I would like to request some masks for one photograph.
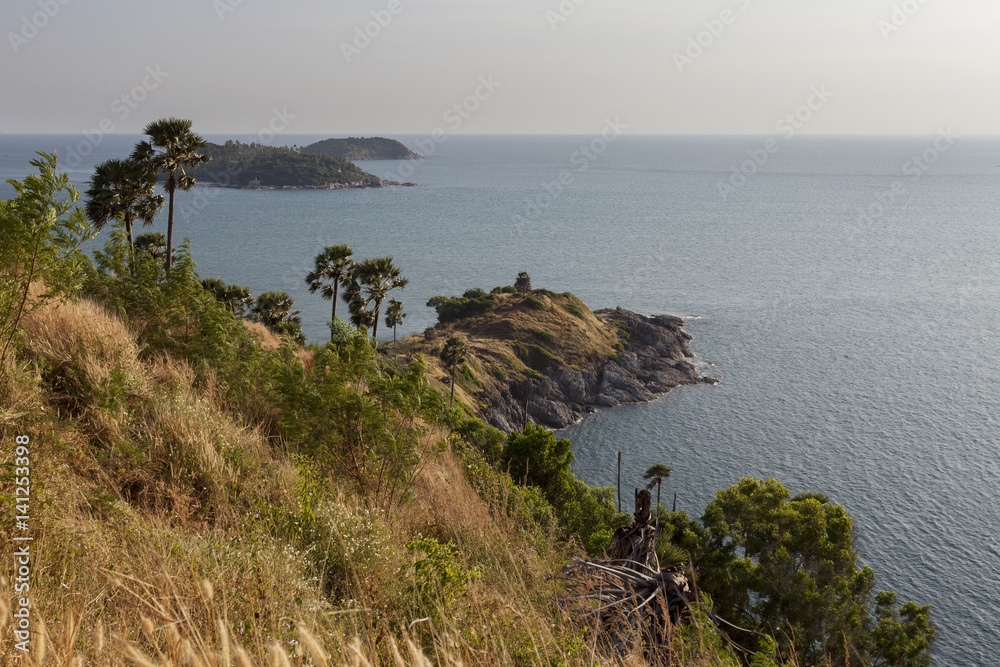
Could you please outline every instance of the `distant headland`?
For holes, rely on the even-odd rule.
[[[349,160],[398,160],[421,159],[421,155],[414,153],[399,141],[380,137],[352,137],[344,139],[331,138],[314,143],[300,149],[303,154],[321,154],[337,156]]]

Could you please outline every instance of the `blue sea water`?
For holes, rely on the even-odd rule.
[[[855,518],[858,552],[878,572],[878,585],[922,604],[931,603],[940,632],[936,663],[951,665],[1000,663],[1000,506],[995,497],[1000,487],[1000,352],[1000,140],[961,137],[952,144],[934,137],[797,137],[778,140],[779,150],[743,181],[734,174],[764,142],[762,137],[620,137],[592,159],[579,152],[591,136],[451,136],[404,177],[420,187],[337,191],[240,191],[206,188],[178,195],[177,236],[190,238],[200,274],[249,285],[255,293],[279,288],[295,296],[309,338],[324,340],[330,303],[308,293],[303,278],[322,246],[347,242],[359,257],[392,254],[411,283],[400,295],[409,314],[399,334],[413,334],[434,323],[434,312],[423,305],[430,296],[512,283],[518,271],[528,270],[536,287],[576,293],[593,308],[612,307],[685,316],[698,362],[723,384],[682,388],[651,403],[603,410],[561,433],[573,440],[576,472],[590,483],[613,484],[617,451],[623,451],[625,488],[641,485],[641,471],[658,461],[674,467],[663,494],[696,517],[716,492],[746,475],[778,478],[793,490],[823,490]],[[64,156],[83,136],[0,135],[0,177],[23,177],[33,150],[59,150]],[[137,136],[108,136],[70,175],[83,187],[95,162],[127,153]],[[398,173],[404,162],[363,162],[362,168],[384,176]],[[304,144],[323,137],[285,136],[282,142]],[[418,137],[396,137],[413,147]],[[165,214],[155,228],[165,232]]]

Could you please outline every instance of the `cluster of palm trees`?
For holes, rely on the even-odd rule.
[[[305,278],[311,293],[320,292],[322,298],[333,301],[331,321],[337,320],[337,300],[342,285],[343,291],[342,297],[349,309],[351,323],[355,326],[366,330],[371,329],[371,337],[376,338],[383,305],[388,298],[385,320],[385,325],[393,328],[394,351],[396,342],[396,329],[406,316],[402,302],[388,295],[391,290],[405,288],[408,282],[391,256],[364,259],[358,262],[351,260],[353,253],[349,246],[341,244],[326,247],[316,256],[314,268]],[[331,341],[334,332],[331,328]]]
[[[168,197],[168,229],[162,254],[165,268],[169,271],[173,262],[173,239],[175,196],[177,190],[187,191],[196,185],[195,179],[187,173],[187,169],[208,161],[209,157],[198,151],[206,145],[205,139],[192,131],[192,121],[171,117],[149,123],[143,131],[150,139],[138,143],[130,157],[123,159],[110,159],[97,165],[91,180],[84,209],[87,216],[98,231],[112,219],[123,222],[131,251],[135,253],[136,247],[132,231],[135,222],[151,225],[156,214],[164,207],[164,196],[154,192],[160,174],[166,175],[163,188]],[[145,239],[150,246],[153,239]]]

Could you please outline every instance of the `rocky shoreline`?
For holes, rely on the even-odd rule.
[[[214,187],[236,189],[263,190],[327,190],[377,188],[393,186],[408,187],[415,187],[418,183],[393,181],[376,177],[375,179],[342,183],[331,183],[326,185],[310,186],[294,186],[290,185],[278,186],[256,185],[225,185],[209,181],[199,182],[199,185]]]
[[[678,386],[702,383],[717,383],[716,379],[700,375],[688,359],[693,356],[688,345],[692,337],[682,329],[683,319],[666,315],[648,317],[620,308],[594,311],[599,318],[615,326],[620,332],[623,348],[615,357],[598,359],[587,368],[546,368],[541,379],[509,381],[506,392],[492,389],[477,394],[477,399],[484,407],[480,414],[488,423],[505,432],[520,430],[523,426],[526,409],[529,422],[555,429],[566,427],[600,407],[612,407],[627,403],[648,402]]]

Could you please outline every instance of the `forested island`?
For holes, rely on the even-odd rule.
[[[206,143],[201,149],[201,153],[211,159],[192,168],[189,172],[199,183],[218,186],[257,189],[331,189],[377,187],[403,184],[380,178],[361,169],[344,157],[318,152],[305,152],[295,147],[278,147],[230,140],[222,144]]]
[[[423,157],[410,150],[399,141],[381,137],[352,137],[344,139],[331,138],[308,145],[300,150],[306,154],[324,154],[337,156],[350,160],[400,160],[419,159]]]

